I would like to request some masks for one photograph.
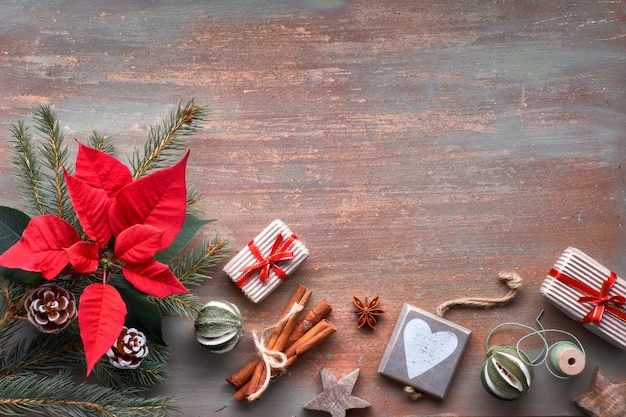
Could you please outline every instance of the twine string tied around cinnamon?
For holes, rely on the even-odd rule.
[[[273,371],[277,371],[281,372],[285,370],[287,366],[288,358],[283,352],[267,348],[266,345],[265,335],[257,332],[253,332],[253,338],[258,355],[262,361],[265,369],[265,374],[264,381],[254,393],[248,395],[247,400],[252,401],[260,398],[269,385]],[[293,317],[303,310],[304,306],[296,302],[285,316],[273,325],[265,329],[263,333],[284,325]]]

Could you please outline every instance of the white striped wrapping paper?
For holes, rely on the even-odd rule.
[[[601,264],[578,249],[572,247],[568,247],[554,265],[554,269],[601,292],[603,284],[612,272]],[[559,309],[571,318],[577,321],[581,321],[596,305],[578,301],[579,297],[587,295],[549,275],[543,281],[540,292]],[[626,322],[605,311],[600,322],[583,324],[586,328],[607,341],[626,351]],[[626,282],[619,277],[607,295],[619,295],[626,296]],[[614,306],[623,310],[626,306]]]
[[[270,267],[269,279],[265,282],[260,281],[260,271],[256,271],[252,277],[241,287],[242,292],[254,303],[259,303],[279,286],[283,282]],[[270,253],[277,236],[281,234],[286,241],[292,234],[288,226],[280,220],[276,219],[252,240],[264,258]],[[235,282],[245,274],[241,269],[255,264],[259,262],[254,256],[247,245],[225,265],[223,269],[231,278]],[[309,251],[301,240],[297,239],[291,245],[288,250],[293,252],[294,258],[278,262],[277,264],[288,276],[299,267],[301,263],[309,257]]]

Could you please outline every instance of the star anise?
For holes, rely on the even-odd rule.
[[[370,301],[367,297],[363,303],[358,297],[353,297],[354,305],[358,308],[355,312],[358,316],[357,327],[360,328],[366,324],[375,331],[376,327],[376,316],[383,315],[384,311],[376,308],[379,303],[379,297],[377,296]]]

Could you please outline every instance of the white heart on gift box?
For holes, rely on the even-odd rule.
[[[412,379],[431,369],[443,361],[454,352],[458,344],[458,340],[456,335],[449,331],[444,331],[432,332],[428,324],[423,319],[412,319],[405,326],[403,335],[406,363],[409,379]]]

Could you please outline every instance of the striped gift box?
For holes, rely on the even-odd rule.
[[[569,246],[562,254],[543,282],[539,292],[558,308],[571,318],[579,322],[585,327],[602,338],[626,351],[626,282],[620,278],[613,272],[578,249]]]
[[[305,245],[291,231],[287,225],[280,220],[276,219],[225,265],[223,269],[248,298],[255,303],[259,303],[280,285],[294,271],[299,267],[302,262],[308,258],[309,252]]]

